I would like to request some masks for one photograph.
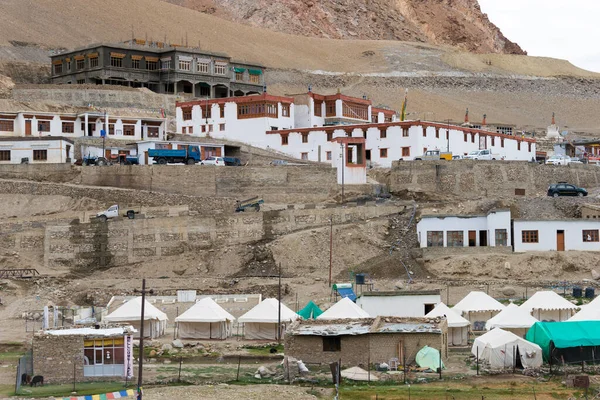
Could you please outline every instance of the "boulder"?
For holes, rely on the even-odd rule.
[[[184,346],[183,342],[179,339],[176,339],[172,341],[172,346],[175,348],[183,348]]]
[[[173,346],[167,343],[166,343],[162,345],[161,349],[162,351],[166,351],[168,352],[173,350]]]
[[[591,271],[591,275],[594,280],[598,280],[600,279],[600,275],[596,270],[592,269]]]
[[[516,294],[516,290],[512,287],[511,286],[507,286],[502,289],[502,294],[505,296],[510,297],[515,295]]]
[[[257,370],[257,374],[264,378],[265,377],[272,376],[274,373],[264,366],[262,366]]]

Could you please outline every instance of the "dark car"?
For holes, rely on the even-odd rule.
[[[555,197],[562,196],[577,196],[581,197],[589,195],[588,194],[587,190],[565,182],[560,182],[557,184],[553,184],[549,186],[547,194],[549,196]]]
[[[242,164],[240,159],[239,158],[229,157],[223,157],[226,166],[241,166]]]

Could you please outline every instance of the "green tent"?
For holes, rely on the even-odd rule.
[[[315,319],[324,312],[311,300],[308,303],[304,308],[299,311],[298,312],[298,316],[299,315],[304,319],[306,320],[311,319]]]
[[[436,372],[439,367],[445,368],[443,363],[440,358],[440,352],[436,349],[428,346],[424,346],[416,355],[415,360],[418,366],[422,368],[428,368]]]
[[[544,360],[548,361],[550,357],[551,348],[561,349],[576,348],[577,352],[581,352],[580,347],[591,347],[600,346],[600,321],[567,321],[563,322],[537,322],[530,328],[526,335],[525,339],[539,345],[542,349]],[[572,354],[566,353],[566,358]]]

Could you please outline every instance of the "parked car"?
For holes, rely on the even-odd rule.
[[[461,160],[465,159],[465,156],[463,155],[453,155],[452,158],[452,160]]]
[[[553,184],[549,186],[547,194],[549,196],[555,197],[562,196],[577,196],[581,197],[589,195],[586,189],[578,187],[574,185],[569,184],[565,182],[560,182],[557,184]]]
[[[488,149],[483,149],[481,150],[477,150],[469,152],[465,158],[465,159],[480,160],[496,160],[501,158],[498,154],[494,154]]]
[[[239,158],[229,157],[223,157],[224,161],[226,166],[241,166],[242,164],[240,159]]]
[[[226,165],[225,161],[223,157],[219,157],[211,156],[200,162],[200,165],[207,165],[220,166],[224,166]]]
[[[546,160],[545,164],[548,165],[567,165],[571,163],[571,159],[569,156],[561,155],[553,155]]]
[[[452,153],[446,152],[442,152],[439,150],[427,150],[423,155],[419,156],[416,157],[415,160],[435,161],[440,160],[452,160],[452,157],[453,159]]]

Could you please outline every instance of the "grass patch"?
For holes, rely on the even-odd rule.
[[[578,393],[573,388],[566,388],[559,384],[548,382],[542,383],[526,382],[522,383],[512,382],[502,382],[494,383],[486,382],[486,386],[445,382],[423,384],[410,384],[410,398],[419,400],[452,398],[464,400],[480,400],[483,393],[486,399],[498,399],[529,400],[533,398],[533,387],[538,399],[546,399],[557,398],[566,399]],[[340,392],[342,399],[347,400],[372,399],[376,398],[388,400],[405,400],[409,398],[409,390],[408,385],[389,386],[373,383],[369,386],[360,385],[348,386],[342,385]]]
[[[5,352],[1,352],[0,355],[0,360],[3,361],[9,361],[14,360],[15,362],[21,357],[25,354],[25,351],[7,351]]]
[[[20,391],[19,395],[42,397],[65,397],[70,395],[73,390],[73,384],[61,384],[59,385],[45,385],[42,387],[22,387]],[[78,396],[87,395],[99,394],[117,391],[126,389],[124,383],[125,382],[91,382],[87,383],[76,383],[76,391]],[[129,385],[128,388],[134,388],[136,385]],[[14,387],[13,385],[12,391],[14,391]]]
[[[284,352],[284,347],[281,343],[280,345],[272,346],[261,346],[251,347],[249,346],[245,347],[248,351],[250,354],[260,356],[268,356],[272,354],[271,351],[272,348],[274,348],[278,351],[275,354]]]

